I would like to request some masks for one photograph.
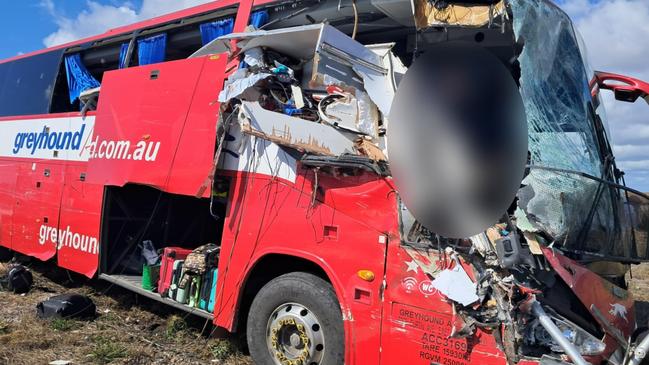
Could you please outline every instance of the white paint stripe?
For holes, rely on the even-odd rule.
[[[0,157],[45,159],[76,161],[88,161],[90,154],[88,150],[84,148],[86,141],[91,139],[94,127],[95,116],[87,116],[86,118],[78,117],[50,118],[43,118],[26,120],[6,121],[0,121]]]

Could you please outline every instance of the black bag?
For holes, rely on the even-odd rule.
[[[85,296],[77,294],[65,294],[63,295],[55,296],[37,304],[37,316],[40,318],[92,318],[96,315],[96,307],[93,301],[89,298]]]
[[[0,284],[8,290],[17,294],[21,294],[26,293],[30,290],[33,283],[33,277],[31,272],[21,265],[12,266],[6,276],[0,279]]]

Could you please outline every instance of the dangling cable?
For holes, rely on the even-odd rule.
[[[351,38],[354,39],[356,38],[356,36],[358,28],[359,18],[358,11],[357,7],[356,0],[352,0],[352,6],[354,13],[354,26]]]

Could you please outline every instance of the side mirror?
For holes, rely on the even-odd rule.
[[[600,89],[613,90],[616,100],[634,103],[641,96],[649,105],[649,83],[630,77],[611,73],[596,71],[594,78],[591,82],[591,90],[596,84]]]

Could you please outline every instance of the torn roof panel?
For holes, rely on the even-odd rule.
[[[222,36],[209,43],[194,53],[191,57],[198,57],[210,54],[224,53],[230,51],[230,44],[232,40],[239,40],[238,47],[243,51],[258,47],[265,47],[295,58],[305,60],[310,60],[318,53],[326,53],[344,60],[352,65],[356,63],[379,70],[384,70],[382,61],[378,55],[358,42],[354,41],[348,36],[332,26],[324,24],[315,24],[302,26],[265,31],[265,30],[241,33],[234,33]]]
[[[424,0],[415,0],[415,21],[417,28],[421,29],[433,26],[442,26],[449,25],[479,27],[488,24],[491,19],[504,13],[505,9],[504,1],[500,1],[493,5],[481,4],[448,4],[444,7],[440,6],[435,2]]]
[[[271,48],[281,53],[287,54],[298,58],[307,59],[313,57],[322,28],[321,24],[310,25],[272,30],[260,30],[251,32],[233,33],[222,36],[209,43],[194,53],[191,57],[198,57],[210,54],[216,54],[230,51],[230,43],[233,39],[239,41],[238,47],[244,52],[249,49],[262,46]]]

